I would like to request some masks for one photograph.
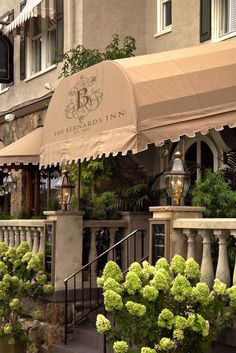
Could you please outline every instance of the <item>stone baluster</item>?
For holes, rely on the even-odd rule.
[[[25,227],[26,231],[26,239],[30,249],[32,251],[33,246],[32,231],[30,227]]]
[[[235,264],[233,276],[233,285],[236,285],[236,256],[235,258]],[[232,235],[235,239],[236,241],[236,230],[231,230],[230,235],[231,233],[231,237]]]
[[[115,237],[116,233],[118,230],[118,228],[111,228],[109,229],[110,237],[110,242],[109,247],[113,247],[111,246],[115,245]],[[108,261],[112,260],[115,261],[116,261],[116,250],[114,249],[115,250],[111,250],[108,254]],[[113,255],[114,253],[114,257]]]
[[[228,262],[227,247],[227,239],[229,235],[229,234],[222,230],[214,230],[214,235],[216,235],[219,240],[218,239],[219,245],[219,251],[217,267],[216,272],[216,278],[220,280],[226,284],[229,288],[231,282],[229,266]]]
[[[99,232],[99,228],[91,228],[91,235],[90,246],[89,259],[89,263],[97,257],[96,239],[96,234],[98,230]],[[97,271],[97,262],[94,262],[91,266],[91,279],[93,284],[96,283]]]
[[[211,248],[210,231],[208,230],[198,230],[198,235],[202,236],[203,242],[202,240],[203,245],[203,249],[201,267],[201,282],[205,282],[209,287],[210,288],[212,288],[214,280],[214,273],[212,257],[211,252]]]
[[[25,227],[19,227],[20,237],[20,243],[25,242],[26,242],[26,231]]]
[[[43,254],[45,254],[45,243],[44,228],[42,227],[38,227],[39,239],[40,244],[39,245],[39,252]]]
[[[13,227],[9,226],[8,228],[9,238],[9,245],[10,247],[14,247],[15,245],[15,236]]]
[[[20,234],[19,227],[15,226],[13,228],[15,236],[15,248],[17,248],[20,244]]]
[[[4,227],[0,227],[0,242],[4,242]]]
[[[33,240],[33,244],[32,251],[33,255],[37,254],[39,250],[39,236],[37,227],[31,227],[31,229]]]
[[[187,251],[187,259],[192,258],[194,259],[195,257],[195,241],[196,231],[192,229],[183,229],[183,233],[187,238],[187,244],[188,242]]]
[[[9,245],[9,236],[8,227],[3,227],[4,235],[4,241],[6,245]]]

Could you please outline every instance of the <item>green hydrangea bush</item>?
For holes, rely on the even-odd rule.
[[[29,348],[32,345],[28,338],[26,329],[24,326],[24,318],[29,318],[29,313],[25,312],[23,303],[25,299],[31,299],[35,300],[45,294],[51,294],[53,291],[52,283],[48,282],[46,274],[42,273],[43,265],[43,255],[39,253],[33,256],[26,242],[21,243],[18,248],[9,247],[4,243],[0,242],[0,343],[3,338],[7,338],[8,344],[13,345],[19,340],[27,343]],[[36,313],[32,313],[33,316],[37,314]]]
[[[199,265],[192,259],[185,260],[177,254],[169,264],[164,258],[159,259],[154,267],[145,261],[140,265],[137,261],[131,265],[127,274],[124,277],[117,263],[111,261],[106,264],[102,276],[97,281],[98,287],[103,288],[105,309],[108,313],[112,313],[112,322],[100,313],[97,317],[96,326],[99,333],[106,334],[108,343],[113,347],[114,353],[156,353],[160,352],[193,353],[208,353],[212,342],[223,328],[231,326],[236,314],[236,286],[227,289],[225,284],[216,279],[212,290],[204,283],[200,282],[200,272]]]

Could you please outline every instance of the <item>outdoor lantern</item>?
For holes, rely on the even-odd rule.
[[[174,154],[174,159],[172,165],[172,167],[170,171],[164,173],[165,179],[166,190],[168,195],[172,198],[172,204],[175,205],[180,205],[181,196],[182,197],[186,196],[190,186],[190,173],[189,173],[184,170],[184,166],[182,158],[182,154],[178,151]]]
[[[16,189],[16,180],[12,178],[12,173],[10,172],[8,172],[8,174],[4,183],[5,191],[6,189],[6,194],[9,193],[10,193]]]
[[[67,211],[68,209],[68,205],[70,204],[72,196],[73,190],[75,187],[76,186],[72,185],[71,180],[69,176],[69,172],[67,170],[63,170],[62,173],[62,174],[59,179],[55,188],[57,189],[56,198],[61,207],[61,210]]]

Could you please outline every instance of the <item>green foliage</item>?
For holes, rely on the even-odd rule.
[[[141,265],[136,262],[131,265],[127,274],[123,276],[117,264],[111,261],[105,266],[102,276],[97,281],[98,287],[103,288],[104,296],[104,302],[106,310],[112,313],[114,324],[102,315],[98,315],[96,324],[98,333],[106,334],[108,342],[113,348],[114,352],[129,353],[158,353],[162,352],[203,353],[209,351],[211,343],[222,329],[231,325],[236,316],[236,286],[227,289],[225,284],[216,279],[211,292],[206,284],[200,282],[200,271],[199,266],[192,258],[185,261],[181,256],[176,255],[169,265],[166,259],[162,258],[152,267],[146,260]]]
[[[61,76],[66,77],[100,62],[104,60],[111,60],[129,57],[134,56],[134,51],[136,50],[135,39],[130,36],[126,36],[123,41],[122,46],[120,46],[120,39],[118,34],[113,34],[111,43],[106,47],[104,52],[100,51],[96,49],[86,49],[83,45],[79,45],[63,54],[59,61],[63,60],[63,65],[61,73]]]
[[[19,340],[26,341],[30,347],[31,343],[27,335],[26,327],[21,319],[25,317],[29,317],[29,313],[24,311],[23,301],[26,299],[31,299],[35,300],[45,294],[51,294],[53,290],[51,283],[47,281],[47,276],[42,273],[43,263],[43,256],[40,252],[34,256],[30,251],[28,244],[25,242],[21,243],[17,249],[9,247],[4,243],[0,242],[0,338],[6,337],[8,340],[8,344],[14,344],[15,340]]]
[[[0,219],[3,220],[8,220],[13,218],[8,214],[4,213],[0,213]]]
[[[223,173],[219,171],[217,172],[207,171],[205,176],[203,180],[197,182],[192,192],[192,204],[195,206],[201,206],[205,207],[205,216],[210,218],[221,217],[236,217],[236,192],[232,191],[228,183],[224,179]]]

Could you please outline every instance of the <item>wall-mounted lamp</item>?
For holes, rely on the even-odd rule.
[[[167,194],[171,197],[173,206],[174,205],[180,205],[181,196],[182,197],[186,196],[190,186],[190,173],[189,173],[185,171],[181,153],[178,150],[174,155],[172,166],[170,170],[164,173]]]
[[[61,210],[67,211],[68,209],[69,204],[70,206],[73,190],[75,187],[76,186],[72,185],[71,180],[69,175],[69,171],[63,169],[62,174],[59,179],[55,188],[57,189],[56,197],[59,204],[60,204]]]
[[[50,84],[52,83],[46,82],[44,85],[44,87],[45,89],[50,91],[53,92],[55,91],[55,88]]]
[[[4,119],[6,122],[10,122],[14,120],[15,118],[15,114],[11,114],[13,113],[9,114],[6,114],[4,118]]]
[[[17,184],[16,179],[12,177],[12,173],[10,172],[9,172],[3,185],[3,187],[4,187],[6,191],[5,190],[5,194],[12,193],[15,189],[16,191]]]

